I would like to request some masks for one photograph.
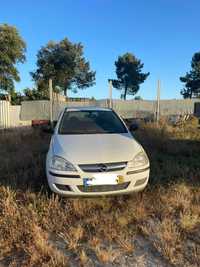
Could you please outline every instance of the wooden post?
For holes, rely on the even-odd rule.
[[[50,104],[49,102],[50,112],[50,123],[52,127],[53,121],[53,92],[52,79],[49,79],[49,96]]]
[[[10,104],[11,102],[11,96],[12,95],[8,94],[8,100]]]

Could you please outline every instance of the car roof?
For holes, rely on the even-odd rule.
[[[93,106],[95,107],[89,106],[78,106],[76,107],[66,107],[65,110],[68,111],[111,111],[111,109],[109,108],[97,107]]]

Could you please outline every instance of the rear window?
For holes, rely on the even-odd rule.
[[[79,111],[65,111],[61,120],[58,132],[60,134],[104,134],[123,133],[127,133],[127,129],[117,115],[112,111],[108,111],[98,110],[100,111],[92,110],[82,111],[77,110]]]

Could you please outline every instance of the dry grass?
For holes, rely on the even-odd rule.
[[[144,192],[127,196],[85,199],[63,199],[49,192],[46,182],[44,168],[45,154],[48,148],[49,136],[30,131],[0,132],[0,259],[0,263],[4,266],[77,266],[93,266],[100,262],[104,265],[109,262],[121,266],[120,262],[123,255],[133,255],[135,250],[135,244],[138,235],[142,236],[150,242],[152,246],[167,263],[177,266],[198,266],[200,258],[200,132],[193,121],[188,125],[177,128],[164,125],[158,128],[151,124],[143,127],[139,130],[136,137],[144,146],[151,160],[151,177],[150,184]]]

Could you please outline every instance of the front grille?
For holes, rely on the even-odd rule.
[[[87,193],[98,192],[103,192],[118,191],[123,190],[127,188],[129,186],[130,182],[125,182],[125,183],[114,185],[101,185],[89,186],[85,186],[83,185],[77,186],[80,191],[83,192]]]
[[[55,173],[50,171],[49,174],[56,177],[69,178],[80,178],[80,176],[79,175],[67,174],[63,174]]]
[[[113,163],[108,163],[92,164],[82,164],[78,166],[85,172],[93,172],[91,173],[98,172],[109,172],[122,170],[126,167],[127,163],[128,162],[117,162]]]

